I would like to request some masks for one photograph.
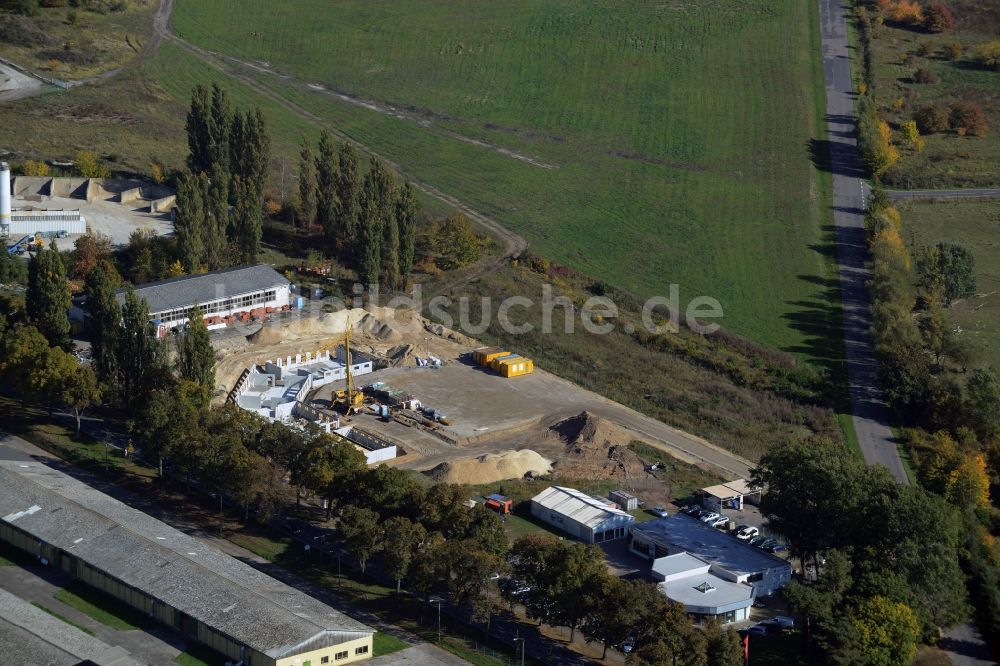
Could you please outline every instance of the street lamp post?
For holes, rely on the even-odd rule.
[[[442,643],[441,642],[442,631],[441,624],[441,606],[444,600],[444,599],[438,596],[436,596],[429,599],[428,601],[433,604],[437,605],[438,644]]]

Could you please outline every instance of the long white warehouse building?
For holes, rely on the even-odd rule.
[[[629,514],[616,508],[613,502],[588,495],[574,488],[551,486],[531,499],[531,512],[533,516],[556,527],[574,537],[591,544],[623,538],[627,533],[627,528],[635,522],[635,518]]]
[[[271,267],[264,265],[253,265],[221,270],[199,275],[187,276],[136,286],[136,295],[147,302],[151,320],[156,327],[158,338],[187,323],[191,312],[196,304],[201,310],[208,327],[222,327],[237,320],[260,316],[289,308],[290,282]],[[118,302],[124,302],[124,289],[118,292]]]

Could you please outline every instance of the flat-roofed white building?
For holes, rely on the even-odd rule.
[[[746,583],[752,586],[757,596],[768,596],[782,587],[790,580],[791,566],[788,562],[684,514],[678,514],[674,516],[634,524],[630,528],[629,550],[656,563],[667,556],[686,553],[712,565],[712,574],[734,583]]]
[[[352,426],[345,426],[334,431],[334,434],[343,438],[365,455],[367,464],[371,465],[393,459],[398,456],[398,449],[396,444],[380,435]]]
[[[41,234],[45,236],[86,234],[86,220],[80,210],[22,208],[11,212],[9,228],[7,232],[10,236],[17,237],[24,235]]]
[[[626,537],[628,526],[635,524],[635,518],[629,514],[616,508],[609,500],[592,496],[572,488],[551,486],[531,499],[531,514],[537,518],[586,543],[599,543]]]
[[[720,569],[709,562],[686,552],[682,552],[656,559],[651,570],[652,577],[659,582],[658,589],[668,598],[683,605],[686,612],[699,618],[716,617],[724,623],[737,622],[748,619],[755,596],[753,585],[735,581],[731,573]]]

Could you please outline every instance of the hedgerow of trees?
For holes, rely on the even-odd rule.
[[[920,248],[914,261],[904,243],[901,216],[881,190],[874,190],[866,216],[866,230],[871,253],[872,330],[886,397],[903,425],[907,426],[904,437],[922,486],[958,508],[951,521],[961,526],[963,566],[978,608],[1000,609],[1000,591],[994,583],[1000,578],[1000,549],[994,536],[997,510],[990,502],[990,485],[1000,479],[1000,380],[995,369],[983,364],[963,333],[949,322],[948,309],[954,301],[975,294],[974,258],[967,248],[946,242]],[[1000,646],[1000,624],[994,615],[979,613],[979,619],[995,649]]]

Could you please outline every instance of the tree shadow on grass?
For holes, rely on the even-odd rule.
[[[849,399],[846,389],[847,381],[841,300],[841,290],[839,278],[820,275],[798,275],[797,279],[814,286],[812,293],[808,298],[787,302],[793,309],[783,315],[790,327],[804,336],[802,343],[784,347],[784,351],[808,356],[816,367],[824,373],[825,379],[821,386],[825,401],[836,409],[841,410],[849,407]],[[811,248],[829,260],[836,259],[837,249],[833,241],[834,227],[824,226],[823,243],[812,244]]]

